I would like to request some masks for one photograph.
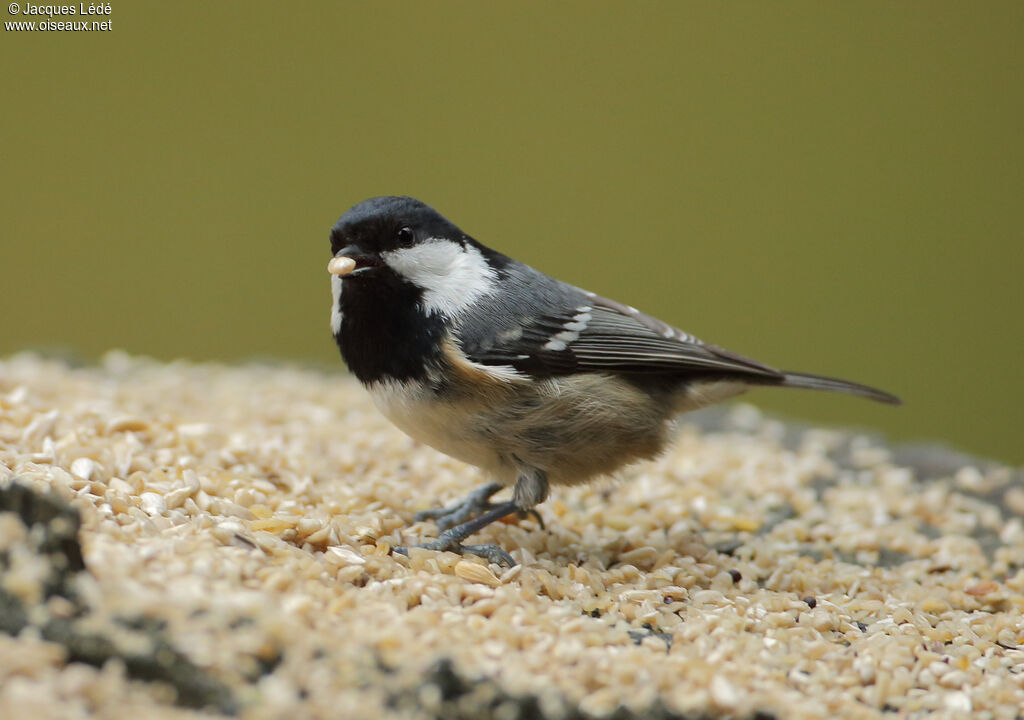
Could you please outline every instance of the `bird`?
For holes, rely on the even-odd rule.
[[[513,557],[497,544],[469,544],[464,541],[488,525],[512,514],[534,513],[552,486],[577,485],[661,453],[671,441],[674,417],[736,396],[750,388],[765,386],[835,391],[894,405],[901,404],[897,396],[869,386],[832,377],[781,370],[708,343],[632,307],[562,282],[480,243],[427,204],[407,196],[381,196],[362,201],[345,212],[330,230],[331,329],[344,361],[386,418],[409,436],[445,454],[481,469],[491,480],[454,505],[418,512],[415,521],[434,520],[441,534],[417,547],[473,554],[500,565],[514,566]],[[491,497],[511,485],[512,499],[496,503]],[[407,546],[393,550],[408,555]]]

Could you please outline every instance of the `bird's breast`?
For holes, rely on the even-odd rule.
[[[454,458],[486,470],[503,482],[511,482],[515,479],[514,468],[505,467],[497,449],[489,442],[481,424],[479,409],[469,407],[463,402],[451,402],[441,398],[429,384],[418,381],[402,381],[388,380],[369,384],[367,388],[376,407],[397,427],[412,438]]]

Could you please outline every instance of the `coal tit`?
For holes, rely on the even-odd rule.
[[[410,197],[376,197],[348,209],[331,230],[331,328],[343,358],[383,414],[408,435],[444,453],[482,469],[493,480],[454,506],[419,513],[417,519],[435,518],[442,535],[419,547],[474,553],[501,564],[514,565],[510,556],[496,545],[463,545],[464,540],[490,523],[513,513],[531,511],[548,497],[549,485],[575,485],[659,453],[671,439],[673,416],[736,396],[752,386],[796,387],[842,392],[896,405],[897,397],[861,384],[810,374],[782,371],[712,345],[630,307],[561,282],[479,243],[429,206]],[[492,495],[512,485],[512,500],[492,503]]]

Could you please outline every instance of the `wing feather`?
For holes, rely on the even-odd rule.
[[[644,374],[688,374],[708,376],[744,376],[752,380],[780,380],[785,376],[780,371],[744,357],[705,343],[691,335],[626,305],[559,283],[558,287],[547,289],[548,302],[529,313],[520,314],[518,328],[476,327],[462,339],[463,350],[471,361],[487,365],[510,366],[521,372],[540,377],[595,371]]]

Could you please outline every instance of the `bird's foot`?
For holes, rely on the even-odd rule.
[[[440,538],[436,540],[411,546],[434,551],[448,551],[460,554],[470,554],[480,556],[490,562],[507,567],[514,567],[516,563],[512,556],[499,546],[495,544],[468,545],[446,539]],[[408,547],[399,546],[392,549],[394,552],[408,556]]]
[[[499,506],[500,504],[491,502],[489,498],[503,488],[499,483],[491,483],[481,487],[467,495],[464,499],[446,507],[437,508],[416,512],[413,518],[417,522],[434,519],[439,530],[445,531]],[[536,509],[532,508],[528,510],[517,509],[518,515],[522,517],[531,516],[536,520],[541,529],[545,529],[544,521]]]
[[[476,516],[477,516],[498,506],[494,503],[490,502],[490,498],[503,487],[497,483],[489,483],[472,492],[462,500],[449,506],[417,512],[414,517],[414,521],[435,520],[439,530],[444,531],[459,525]]]
[[[488,498],[501,487],[493,488],[489,485],[471,494],[464,503],[442,509],[449,512],[444,513],[443,517],[450,518],[454,512],[463,513],[463,505],[475,501],[478,508],[482,504],[486,510],[480,516],[446,528],[436,540],[414,546],[435,551],[449,551],[461,554],[466,553],[477,555],[497,564],[511,567],[516,564],[512,557],[505,551],[496,545],[491,544],[479,545],[463,545],[462,541],[488,525],[509,515],[519,512],[519,508],[512,501],[496,504],[490,503]],[[394,551],[408,556],[408,548],[395,546]],[[473,513],[471,508],[465,515]]]

